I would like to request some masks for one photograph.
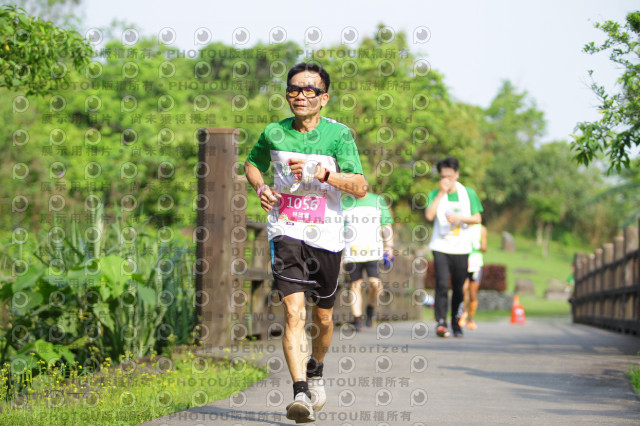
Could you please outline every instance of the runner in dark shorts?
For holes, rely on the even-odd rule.
[[[380,262],[385,262],[385,267],[390,267],[394,257],[393,244],[393,219],[388,205],[385,198],[370,191],[365,197],[357,199],[351,196],[344,197],[342,203],[345,228],[344,270],[349,275],[350,289],[352,299],[351,310],[355,330],[360,332],[363,328],[363,313],[366,327],[372,327],[379,298],[383,291],[383,286],[380,276]],[[366,285],[368,294],[365,311],[363,312],[364,299],[362,290]],[[367,283],[363,279],[363,273],[366,269]]]
[[[380,261],[375,261],[345,263],[343,267],[345,272],[349,274],[349,281],[353,282],[354,281],[359,280],[363,278],[363,272],[366,271],[367,277],[372,278],[380,278]]]
[[[268,212],[267,229],[268,240],[272,242],[273,271],[276,285],[281,292],[285,318],[283,340],[283,349],[293,385],[293,401],[286,406],[287,418],[302,423],[315,421],[315,412],[322,409],[327,401],[323,378],[323,360],[330,348],[333,331],[333,308],[342,252],[344,247],[341,199],[343,192],[360,198],[366,195],[367,183],[364,177],[356,143],[350,129],[345,125],[321,115],[321,109],[328,104],[330,80],[328,73],[317,64],[301,63],[291,68],[287,75],[286,99],[294,116],[267,125],[249,154],[245,166],[247,180],[255,190],[263,209]],[[312,319],[316,330],[309,346],[305,329],[307,299],[304,294],[309,293],[316,303],[312,307]],[[264,175],[269,169],[273,169],[273,185],[265,184]]]
[[[271,250],[272,268],[274,280],[274,286],[282,299],[291,294],[298,292],[304,292],[318,307],[326,309],[332,308],[335,302],[338,284],[338,280],[342,252],[333,252],[309,246],[303,241],[284,236],[274,238],[271,242]]]

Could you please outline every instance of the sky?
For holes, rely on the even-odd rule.
[[[316,2],[284,1],[278,3],[245,1],[159,0],[149,3],[138,0],[84,0],[79,7],[85,32],[95,28],[106,28],[115,20],[132,25],[141,36],[157,36],[162,32],[173,31],[172,45],[185,50],[194,50],[200,47],[195,41],[196,31],[212,42],[218,41],[241,48],[249,47],[258,42],[294,41],[310,50],[342,43],[354,48],[362,38],[374,36],[380,23],[387,26],[391,33],[405,31],[411,51],[418,57],[426,59],[432,67],[443,74],[445,83],[454,97],[463,102],[486,108],[496,95],[503,81],[508,79],[521,91],[526,91],[544,113],[547,121],[547,132],[542,141],[569,140],[577,122],[598,120],[597,99],[591,90],[588,70],[594,69],[594,80],[612,90],[621,71],[610,62],[606,53],[591,55],[582,52],[585,43],[605,41],[605,33],[593,27],[595,23],[610,19],[623,23],[628,12],[640,9],[638,2],[622,0],[597,1],[587,0],[548,0],[521,2],[511,0],[435,1],[370,0],[366,1],[325,0]]]

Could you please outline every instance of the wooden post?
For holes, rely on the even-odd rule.
[[[197,241],[195,275],[196,273],[196,307],[197,323],[201,322],[201,341],[203,345],[214,348],[228,346],[232,339],[232,315],[234,311],[231,301],[235,281],[231,270],[234,259],[232,247],[239,247],[232,239],[234,227],[243,225],[244,213],[237,214],[238,200],[234,198],[234,177],[237,165],[237,142],[238,130],[229,128],[208,128],[199,130],[198,210],[196,235]]]
[[[634,251],[638,250],[639,229],[631,227],[624,230],[624,251],[626,259],[625,258],[624,273],[624,286],[630,286],[634,284],[634,260],[632,256]]]
[[[572,321],[577,322],[581,321],[582,312],[581,307],[582,304],[581,299],[582,295],[581,274],[582,253],[576,253],[574,256],[573,266],[574,282],[573,294],[572,313]]]
[[[623,268],[623,281],[624,287],[629,289],[628,293],[625,290],[624,309],[624,316],[625,320],[631,320],[636,319],[634,309],[638,303],[638,292],[634,292],[631,290],[634,284],[640,285],[637,280],[634,273],[636,269],[636,261],[634,260],[638,257],[633,255],[638,253],[638,246],[639,232],[638,228],[629,227],[624,230],[624,246],[625,258]]]
[[[231,181],[233,185],[232,191],[228,194],[231,196],[231,209],[233,228],[230,232],[231,234],[231,244],[232,260],[230,265],[232,289],[232,299],[233,311],[231,337],[232,340],[241,340],[247,338],[250,334],[248,329],[244,324],[240,324],[240,320],[246,316],[249,302],[249,296],[243,285],[243,276],[248,268],[247,263],[244,258],[244,250],[247,237],[246,219],[247,199],[247,188],[248,182],[245,176],[237,176],[237,167],[234,167]],[[233,148],[236,149],[237,145],[236,143]],[[235,165],[237,165],[237,155]]]
[[[603,246],[603,263],[605,267],[604,285],[603,289],[610,289],[614,287],[614,269],[612,263],[614,258],[613,245],[612,243],[604,243]]]
[[[624,266],[622,262],[624,257],[624,236],[616,236],[614,239],[614,260],[616,263],[614,271],[614,288],[618,289],[624,287]],[[624,296],[620,294],[617,294],[611,298],[613,303],[612,316],[614,318],[620,320],[624,318],[624,309],[623,302]]]
[[[275,314],[270,312],[268,302],[271,290],[271,280],[268,274],[270,259],[270,246],[267,237],[267,225],[262,223],[252,223],[251,226],[254,230],[254,237],[252,259],[252,265],[255,271],[264,271],[265,278],[256,277],[251,282],[251,335],[260,335],[260,338],[265,340],[269,337],[268,334],[269,327],[275,320]]]
[[[624,236],[615,236],[614,239],[614,261],[618,261],[624,258]],[[621,264],[618,264],[614,270],[614,288],[619,288],[623,286],[623,277]]]
[[[594,284],[594,280],[595,274],[594,275],[595,267],[595,254],[590,254],[588,258],[588,270],[590,274],[588,281],[589,282],[588,289],[588,294],[593,294],[595,288]],[[597,314],[597,306],[598,302],[591,299],[588,305],[588,315],[593,319]]]
[[[575,282],[574,293],[575,297],[583,297],[586,293],[584,282],[584,277],[586,274],[585,263],[586,265],[586,254],[582,253],[577,253],[574,258],[574,278]]]
[[[604,265],[603,256],[603,248],[599,248],[594,251],[595,257],[596,267],[596,271],[597,269],[595,280],[595,292],[601,292],[604,288],[604,274],[605,276],[603,265]]]

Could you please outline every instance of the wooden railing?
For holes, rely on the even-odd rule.
[[[283,332],[284,319],[282,305],[277,294],[272,288],[269,245],[267,239],[266,223],[254,222],[246,218],[247,196],[255,196],[245,177],[237,174],[243,167],[238,161],[238,129],[208,128],[199,130],[198,198],[197,203],[198,220],[194,236],[197,242],[195,271],[196,279],[196,322],[199,326],[201,341],[204,346],[217,347],[228,346],[235,340],[250,338],[264,339]],[[421,319],[424,293],[424,275],[428,269],[425,255],[410,253],[407,247],[390,268],[380,274],[386,289],[380,299],[377,319],[384,321]],[[350,304],[351,299],[342,273],[334,313],[334,323],[341,324],[351,321]]]
[[[640,334],[640,251],[638,247],[639,236],[639,228],[626,228],[621,236],[614,238],[614,242],[605,244],[590,255],[580,253],[575,255],[574,266],[574,272],[575,284],[572,305],[572,314],[574,322],[591,325],[614,330],[625,333]]]

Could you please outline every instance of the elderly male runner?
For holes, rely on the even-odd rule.
[[[300,423],[315,421],[314,412],[322,409],[326,401],[323,379],[323,361],[331,341],[333,330],[332,312],[336,296],[342,251],[344,247],[341,202],[341,191],[360,197],[366,195],[367,183],[364,177],[356,145],[349,129],[345,125],[321,116],[321,109],[329,102],[330,77],[324,69],[314,64],[300,63],[290,69],[287,78],[286,97],[294,116],[268,125],[251,151],[245,164],[247,179],[254,188],[264,210],[268,212],[268,238],[270,242],[274,283],[283,301],[286,319],[283,346],[285,357],[293,382],[294,401],[287,406],[287,418]],[[318,332],[313,338],[310,355],[305,330],[306,311],[305,304],[307,295],[314,301],[312,317]],[[274,167],[274,182],[272,187],[264,183],[263,175],[271,163]]]

